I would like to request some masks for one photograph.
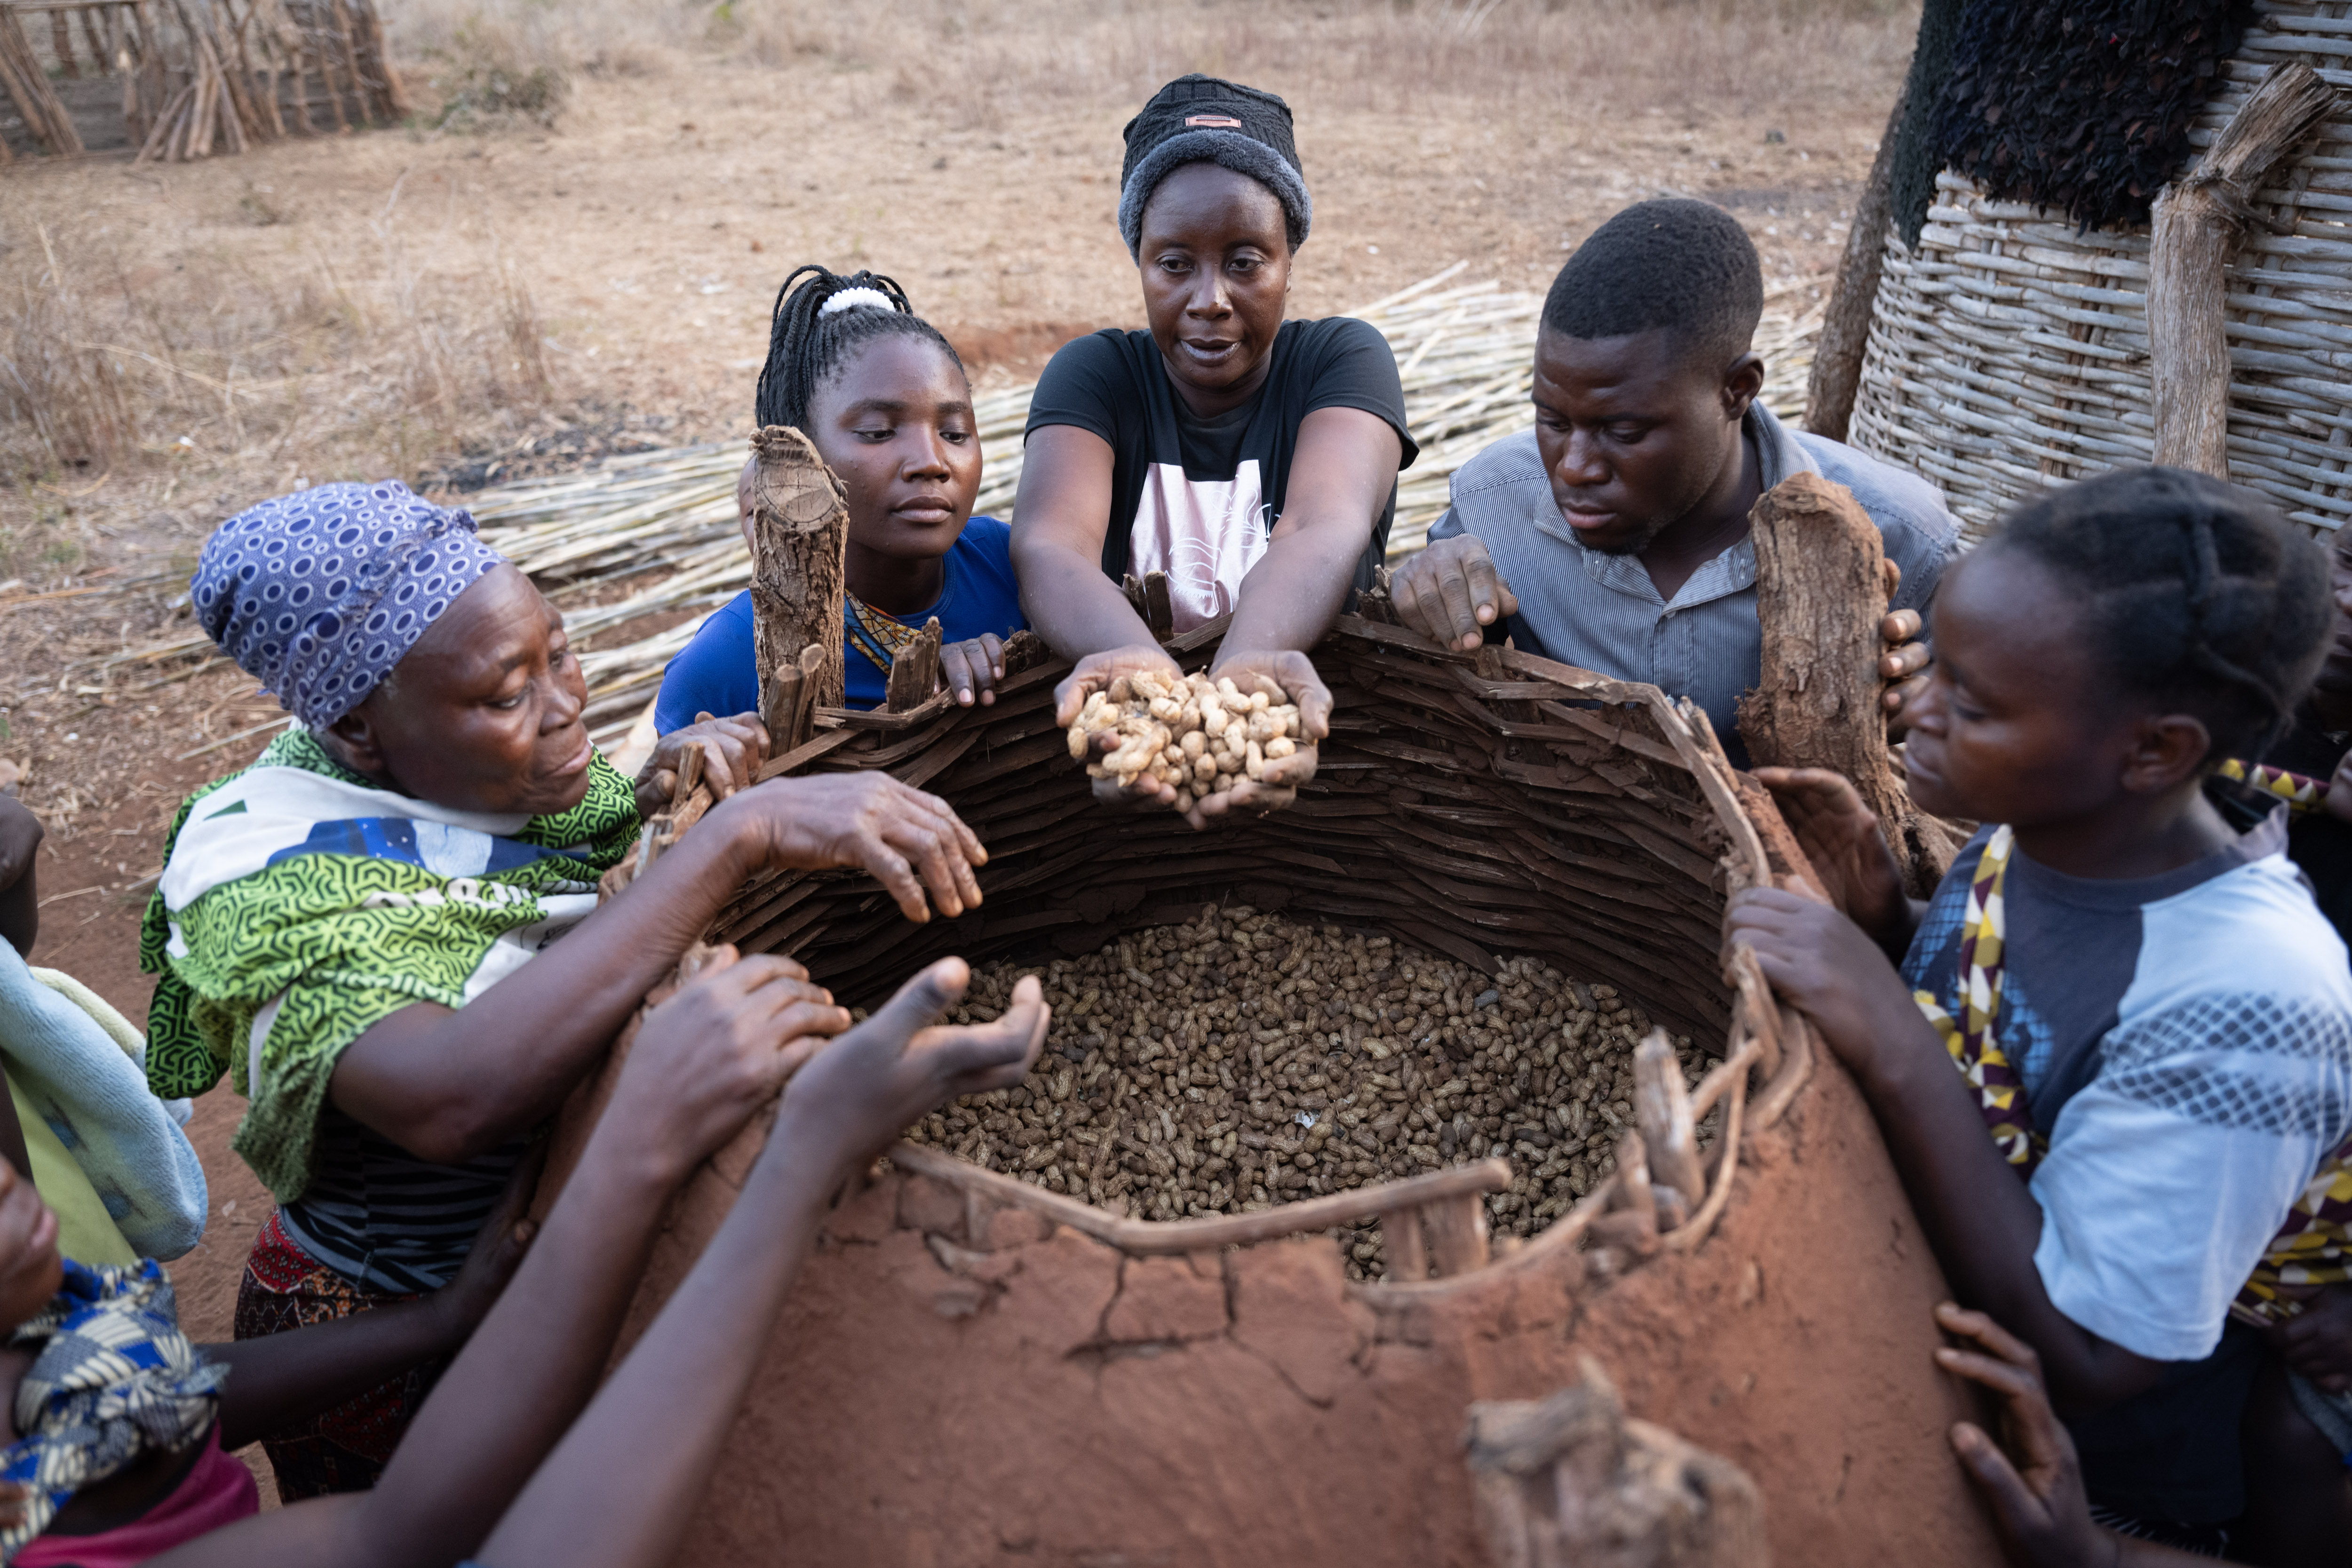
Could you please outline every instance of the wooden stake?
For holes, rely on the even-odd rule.
[[[1484,1267],[1489,1258],[1488,1238],[1484,1199],[1475,1193],[1462,1193],[1423,1205],[1419,1212],[1420,1227],[1426,1241],[1431,1265],[1438,1277],[1449,1277]]]
[[[1379,1222],[1385,1258],[1388,1283],[1412,1283],[1425,1280],[1430,1273],[1429,1258],[1418,1208],[1408,1208],[1381,1216]]]
[[[2273,168],[2310,135],[2336,107],[2336,94],[2309,66],[2293,62],[2277,66],[2245,101],[2189,174],[2160,193],[2155,204],[2147,305],[2153,380],[2154,461],[2226,478],[2230,367],[2226,301],[2228,270],[2248,224],[2277,226],[2250,205]]]
[[[1470,1406],[1467,1453],[1479,1528],[1495,1568],[1767,1568],[1769,1558],[1760,1492],[1750,1477],[1727,1459],[1695,1447],[1668,1430],[1626,1416],[1618,1394],[1596,1362],[1582,1357],[1580,1381],[1539,1402],[1476,1402]]]
[[[52,89],[13,9],[0,5],[0,85],[5,85],[32,136],[55,155],[75,155],[86,151],[69,114]]]
[[[328,0],[336,32],[341,44],[342,61],[349,74],[361,115],[373,124],[378,116],[361,69],[348,12],[342,0]]]
[[[60,76],[68,79],[79,79],[80,74],[71,39],[70,18],[64,10],[50,11],[51,45],[58,61]]]
[[[134,159],[134,163],[143,163],[165,154],[176,120],[194,91],[192,83],[184,86],[170,99],[156,118],[149,133]]]
[[[936,616],[930,617],[916,640],[896,658],[887,679],[885,710],[898,712],[909,711],[929,699],[940,682],[941,626]]]
[[[780,757],[799,749],[813,738],[816,693],[826,649],[814,643],[803,646],[798,658],[782,663],[762,679],[762,722],[770,732],[771,756]]]
[[[1664,1030],[1654,1028],[1634,1052],[1634,1107],[1647,1155],[1652,1184],[1662,1201],[1665,1189],[1672,1189],[1685,1215],[1706,1197],[1706,1188],[1688,1093],[1670,1039]],[[1679,1228],[1661,1214],[1661,1229]]]
[[[1849,777],[1879,822],[1916,897],[1929,897],[1958,850],[1951,830],[1914,807],[1889,751],[1877,663],[1886,649],[1881,630],[1888,602],[1883,542],[1878,529],[1846,489],[1813,474],[1799,472],[1764,494],[1750,515],[1758,567],[1758,610],[1763,636],[1759,687],[1739,700],[1738,723],[1755,764],[1831,769]]]
[[[1144,621],[1154,641],[1164,643],[1173,637],[1172,607],[1167,576],[1163,572],[1150,571],[1140,581],[1130,574],[1123,578],[1122,590],[1131,605]]]
[[[755,658],[760,673],[762,713],[774,710],[767,690],[776,670],[799,662],[803,647],[821,647],[813,706],[840,707],[844,699],[845,600],[844,553],[848,516],[845,494],[810,441],[795,428],[770,426],[752,438],[752,448],[759,460],[753,489],[752,543]],[[792,748],[778,742],[778,754]]]
[[[349,0],[359,34],[362,52],[372,65],[381,102],[387,118],[395,121],[405,120],[413,110],[396,69],[392,64],[381,17],[372,0]]]
[[[1804,424],[1810,431],[1842,442],[1847,437],[1882,271],[1888,229],[1892,221],[1891,180],[1895,153],[1908,100],[1908,81],[1898,92],[1853,216],[1842,260],[1810,370]]]

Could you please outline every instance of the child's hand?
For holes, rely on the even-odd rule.
[[[947,1100],[1020,1083],[1041,1047],[1051,1017],[1036,977],[1025,976],[1015,984],[1012,1004],[995,1023],[963,1026],[938,1026],[935,1022],[962,996],[970,982],[970,967],[959,957],[936,962],[909,981],[876,1014],[820,1051],[793,1082],[785,1097],[783,1114],[794,1121],[793,1131],[771,1138],[770,1149],[815,1140],[829,1162],[845,1163],[877,1151],[913,1122]]]
[[[635,781],[640,816],[649,816],[671,802],[681,758],[688,745],[700,742],[704,750],[702,777],[716,803],[756,782],[771,738],[756,714],[745,713],[723,719],[700,711],[696,722],[660,738]]]
[[[674,1186],[730,1140],[831,1037],[848,1027],[851,1020],[828,992],[809,983],[805,970],[791,958],[764,954],[739,957],[732,947],[720,947],[674,994],[647,1012],[598,1133],[609,1126],[648,1163],[657,1178]]]
[[[2352,1391],[2352,1285],[2337,1284],[2311,1288],[2302,1312],[2269,1329],[2270,1341],[2286,1366],[2331,1394]]]
[[[1981,1351],[1944,1346],[1934,1352],[1940,1367],[1990,1389],[2002,1399],[2002,1446],[1972,1423],[1959,1422],[1950,1429],[1950,1442],[1990,1510],[2011,1562],[2032,1568],[2074,1568],[2117,1560],[2114,1542],[2092,1521],[2074,1447],[2047,1398],[2036,1353],[1985,1315],[1946,1302],[1935,1310],[1944,1331],[1980,1345]]]
[[[1227,789],[1202,798],[1186,818],[1197,829],[1206,827],[1213,819],[1233,813],[1264,814],[1292,803],[1298,786],[1311,780],[1317,771],[1319,741],[1328,736],[1333,699],[1306,654],[1286,650],[1265,652],[1237,652],[1223,659],[1211,672],[1213,679],[1231,679],[1244,694],[1263,689],[1272,701],[1297,704],[1300,733],[1291,755],[1265,762],[1259,780],[1238,779]]]
[[[1884,947],[1908,934],[1910,910],[1901,869],[1876,820],[1849,779],[1829,769],[1762,767],[1753,775],[1768,788],[1833,903]]]
[[[1149,671],[1160,675],[1172,684],[1185,679],[1176,662],[1156,645],[1143,644],[1093,654],[1082,658],[1055,689],[1056,723],[1066,731],[1078,721],[1087,698],[1097,690],[1107,690],[1116,678]],[[1141,773],[1125,788],[1110,778],[1092,780],[1095,798],[1105,805],[1172,806],[1179,792],[1176,787]],[[1119,742],[1114,732],[1107,729],[1091,735],[1096,760],[1117,749]]]
[[[978,637],[948,645],[940,650],[940,672],[946,689],[953,692],[959,705],[969,707],[976,700],[982,705],[992,705],[995,700],[995,683],[1005,679],[1002,641],[993,635],[983,633]]]
[[[1882,1048],[1928,1027],[1906,986],[1880,948],[1854,922],[1817,900],[1774,888],[1753,888],[1733,894],[1726,913],[1726,942],[1748,944],[1775,991],[1811,1017],[1826,1042],[1851,1071],[1867,1079]]]

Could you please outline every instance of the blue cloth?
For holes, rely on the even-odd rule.
[[[467,512],[433,506],[396,481],[324,485],[265,501],[224,522],[205,542],[190,590],[196,618],[221,648],[310,729],[323,730],[363,700],[457,596],[503,559],[474,537],[476,523]]]
[[[213,1426],[226,1364],[206,1363],[180,1330],[172,1286],[152,1258],[127,1269],[64,1260],[61,1289],[38,1316],[16,1328],[6,1340],[11,1348],[37,1351],[15,1394],[14,1415],[20,1438],[0,1450],[0,1478],[27,1488],[22,1520],[0,1534],[0,1559],[10,1559],[45,1529],[77,1490],[118,1473],[146,1451],[183,1452]]]
[[[666,735],[694,722],[698,711],[724,717],[758,710],[758,692],[751,595],[748,590],[713,614],[666,668],[656,708],[656,730]],[[996,519],[975,515],[944,558],[945,584],[940,599],[930,607],[897,619],[919,628],[931,616],[940,618],[944,643],[966,640],[989,633],[1003,638],[1026,626],[1009,551],[1010,527]],[[849,637],[845,619],[846,705],[866,710],[880,705],[886,693],[887,675]]]

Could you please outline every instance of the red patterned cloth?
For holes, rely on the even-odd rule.
[[[329,1412],[263,1439],[284,1500],[372,1489],[446,1363],[436,1362],[396,1377]],[[312,1258],[294,1241],[275,1212],[256,1237],[238,1295],[234,1333],[241,1341],[340,1319],[415,1297],[379,1291],[351,1280]]]

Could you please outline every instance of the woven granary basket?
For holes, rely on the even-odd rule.
[[[777,770],[880,766],[947,797],[990,847],[981,910],[910,927],[870,880],[847,873],[784,876],[746,889],[713,936],[793,952],[845,998],[871,1001],[934,956],[1070,953],[1227,896],[1370,928],[1491,969],[1496,953],[1537,953],[1621,990],[1724,1055],[1694,1098],[1720,1115],[1707,1196],[1686,1225],[1661,1237],[1611,1205],[1622,1172],[1530,1241],[1488,1251],[1480,1197],[1509,1174],[1496,1160],[1251,1213],[1149,1224],[905,1144],[836,1210],[795,1289],[679,1560],[719,1563],[1483,1563],[1461,1441],[1470,1401],[1538,1397],[1578,1379],[1586,1356],[1606,1366],[1631,1410],[1731,1459],[1756,1479],[1783,1562],[1963,1563],[1995,1556],[1942,1436],[1967,1404],[1933,1369],[1931,1305],[1944,1291],[1864,1106],[1801,1021],[1774,1005],[1755,971],[1720,968],[1718,914],[1731,887],[1800,873],[1769,799],[1727,766],[1703,716],[1656,691],[1502,650],[1449,654],[1380,620],[1347,617],[1313,656],[1338,701],[1316,780],[1291,807],[1253,825],[1198,835],[1170,817],[1102,812],[1052,719],[1059,662],[1013,673],[994,707],[842,716]],[[648,1321],[716,1231],[764,1133],[751,1130],[690,1184],[657,1248],[631,1329]],[[1327,1226],[1379,1215],[1391,1261],[1421,1253],[1432,1278],[1350,1284]],[[551,1172],[563,1171],[617,1076],[617,1059],[568,1107]],[[1188,668],[1210,659],[1219,626],[1170,645]]]
[[[1891,233],[1850,433],[1857,447],[1936,480],[1973,537],[2034,488],[2150,458],[2153,440],[2149,347],[2145,314],[2148,239],[2146,230],[2079,232],[2060,215],[1988,198],[1972,182],[1946,172],[1915,251]],[[2302,153],[2278,169],[2253,205],[2288,232],[2250,231],[2234,264],[2229,295],[2231,365],[2228,454],[2231,479],[2273,497],[2293,518],[2315,530],[2332,530],[2352,516],[2352,113],[2338,113]],[[2300,60],[2340,89],[2352,81],[2352,5],[2341,0],[2265,3],[2219,90],[2198,120],[2191,144],[2203,151],[2273,65]]]

